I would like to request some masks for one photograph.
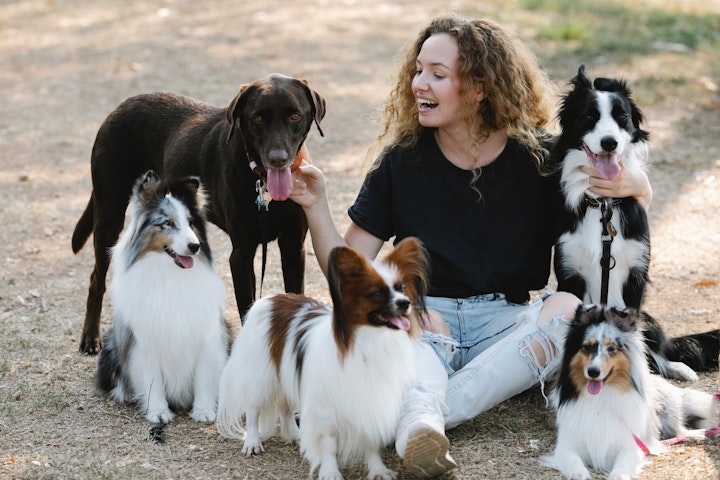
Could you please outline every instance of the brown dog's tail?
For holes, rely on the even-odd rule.
[[[77,254],[83,247],[93,230],[94,215],[93,210],[94,196],[94,192],[93,192],[85,210],[76,224],[72,237],[72,248],[74,253]]]

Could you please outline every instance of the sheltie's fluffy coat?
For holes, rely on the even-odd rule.
[[[112,252],[113,277],[110,290],[115,322],[104,340],[96,371],[96,385],[119,402],[135,402],[148,421],[166,423],[174,417],[173,410],[189,411],[190,417],[197,421],[209,422],[215,420],[220,376],[227,358],[228,329],[223,316],[225,301],[225,285],[212,266],[211,254],[206,238],[206,226],[203,214],[204,198],[197,177],[189,177],[167,184],[151,170],[136,181],[129,206],[127,224]]]
[[[369,468],[368,479],[394,479],[396,474],[383,464],[378,450],[394,437],[404,393],[414,377],[413,343],[420,330],[418,319],[425,313],[424,298],[427,286],[428,255],[418,240],[410,237],[399,243],[383,262],[370,262],[349,247],[337,247],[330,253],[328,278],[333,308],[300,295],[282,294],[261,299],[251,308],[235,341],[221,380],[217,425],[218,431],[225,436],[245,439],[242,452],[247,455],[264,452],[261,440],[273,434],[279,416],[282,435],[288,440],[299,443],[301,451],[311,465],[311,474],[319,467],[319,479],[342,479],[337,465],[364,460]],[[299,412],[299,428],[294,419]]]
[[[706,429],[718,427],[720,406],[717,396],[695,390],[678,388],[660,376],[651,374],[646,359],[645,345],[639,328],[640,318],[635,310],[608,309],[591,305],[579,308],[567,334],[562,365],[557,384],[552,395],[557,414],[557,443],[552,455],[543,458],[543,463],[558,470],[567,477],[573,479],[591,479],[589,467],[609,472],[609,479],[627,479],[639,474],[645,462],[647,452],[658,453],[663,450],[662,439],[679,436],[704,438]]]

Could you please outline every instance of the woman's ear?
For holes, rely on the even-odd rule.
[[[484,83],[480,82],[473,87],[475,91],[475,98],[478,103],[479,103],[485,98],[484,87]]]

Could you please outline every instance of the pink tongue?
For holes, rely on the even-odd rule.
[[[388,319],[390,323],[400,330],[405,331],[409,330],[410,326],[410,321],[406,317],[400,316],[392,317]]]
[[[598,172],[603,178],[608,180],[612,179],[619,173],[620,169],[618,162],[618,156],[611,154],[598,154],[595,164],[595,167]]]
[[[282,170],[268,170],[267,175],[268,183],[267,187],[269,193],[273,200],[280,200],[278,201],[286,200],[292,191],[292,177],[290,167]]]
[[[188,269],[192,268],[194,263],[193,258],[189,256],[185,256],[177,255],[175,258],[175,263],[182,268],[184,268]]]
[[[603,381],[599,380],[589,380],[587,383],[587,389],[588,393],[592,395],[596,395],[600,392],[603,387]]]

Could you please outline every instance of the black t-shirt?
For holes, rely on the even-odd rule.
[[[551,250],[555,239],[555,218],[559,208],[559,188],[557,177],[541,176],[530,153],[511,138],[501,155],[489,165],[482,168],[482,174],[476,182],[477,191],[471,188],[472,172],[458,168],[445,158],[438,146],[432,133],[428,131],[422,136],[417,145],[410,149],[395,147],[383,158],[379,167],[368,174],[355,202],[347,212],[355,224],[380,239],[387,240],[394,236],[396,243],[411,235],[422,240],[430,255],[431,271],[429,295],[454,298],[463,298],[480,294],[503,293],[510,302],[521,303],[529,300],[529,291],[543,289],[547,283],[550,271]]]

